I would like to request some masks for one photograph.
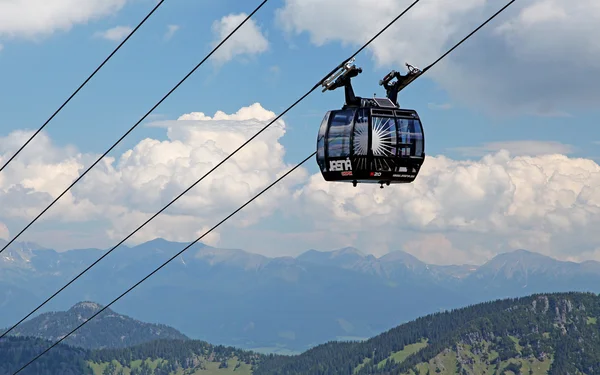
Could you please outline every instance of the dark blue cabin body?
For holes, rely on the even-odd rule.
[[[345,105],[342,109],[329,111],[325,115],[318,133],[316,158],[325,181],[340,181],[358,183],[378,183],[382,184],[401,183],[410,183],[414,181],[424,161],[425,156],[423,128],[418,114],[415,110],[399,108],[387,98],[377,98],[369,99],[361,98],[360,107]]]

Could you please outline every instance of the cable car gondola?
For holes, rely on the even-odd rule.
[[[323,92],[344,86],[346,102],[342,109],[330,110],[325,114],[318,133],[316,158],[325,181],[352,182],[355,187],[359,183],[378,183],[382,186],[394,183],[411,183],[416,179],[425,157],[423,128],[418,113],[412,109],[401,109],[397,103],[397,93],[423,72],[407,63],[409,73],[403,76],[393,71],[378,83],[386,88],[387,98],[363,98],[355,96],[350,79],[361,73],[362,69],[355,66],[352,59],[337,72],[323,82]],[[393,83],[389,83],[393,78],[398,79]]]

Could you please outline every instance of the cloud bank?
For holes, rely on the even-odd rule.
[[[86,23],[114,13],[122,9],[128,0],[88,0],[84,1],[76,0],[13,0],[11,1],[0,1],[0,37],[36,38],[49,35],[57,31],[68,31],[74,26]]]
[[[64,222],[105,220],[108,225],[103,228],[112,240],[123,237],[191,185],[276,116],[256,103],[229,116],[221,111],[210,117],[198,112],[181,116],[178,120],[154,123],[166,130],[168,141],[145,139],[116,159],[107,157],[100,163],[49,211],[42,220]],[[145,241],[158,236],[173,240],[191,240],[242,204],[291,167],[283,162],[284,150],[278,140],[285,134],[285,123],[279,120],[152,222],[134,238],[135,242]],[[31,219],[76,178],[98,155],[81,154],[74,150],[57,148],[45,134],[41,133],[0,176],[0,221],[22,220]],[[273,213],[278,207],[277,200],[291,195],[290,188],[306,177],[301,169],[278,185],[263,198],[258,199],[233,220],[234,226],[248,226]],[[0,139],[0,160],[6,160],[29,133],[17,132]]]
[[[567,0],[533,0],[526,2],[516,2],[477,33],[427,74],[458,100],[469,105],[503,114],[524,113],[549,116],[561,116],[570,111],[583,108],[595,108],[600,97],[600,50],[595,36],[600,34],[600,3],[594,0],[582,0],[575,3]],[[384,68],[403,69],[405,61],[421,67],[431,63],[503,6],[502,2],[487,0],[446,1],[442,0],[427,0],[416,5],[397,22],[370,45],[369,49],[377,66]],[[323,2],[316,0],[285,0],[285,4],[277,13],[278,22],[285,32],[295,35],[306,33],[314,45],[323,46],[333,43],[348,45],[360,45],[368,40],[409,5],[412,1],[382,0],[375,2],[356,0],[335,0]]]
[[[325,182],[319,174],[310,176],[303,167],[243,210],[206,241],[212,244],[246,248],[249,242],[256,244],[249,250],[284,256],[308,248],[329,249],[349,245],[380,255],[391,250],[406,250],[431,263],[480,263],[497,253],[522,247],[564,259],[600,259],[596,250],[600,235],[596,229],[600,224],[600,166],[591,160],[571,157],[540,148],[537,155],[512,154],[501,147],[476,160],[453,160],[444,156],[428,156],[418,178],[413,184],[392,186],[381,189],[377,186]],[[219,111],[212,116],[199,112],[184,114],[176,120],[156,122],[151,125],[165,130],[168,140],[145,139],[116,158],[108,158],[88,174],[79,184],[45,215],[43,220],[68,230],[70,223],[79,223],[77,231],[96,233],[95,237],[108,236],[112,244],[122,238],[197,180],[272,119],[275,114],[256,103],[231,114]],[[194,188],[134,238],[134,243],[160,237],[180,241],[193,240],[293,166],[284,161],[285,150],[280,141],[287,125],[280,120]],[[24,221],[32,218],[78,176],[98,156],[81,153],[73,147],[59,148],[43,132],[0,176],[0,221],[8,227],[0,226],[0,238],[9,230],[14,233],[21,229]],[[0,162],[7,159],[30,133],[14,132],[0,139]],[[274,222],[283,219],[296,223],[283,230],[265,231]],[[59,241],[69,241],[62,231]],[[88,246],[103,246],[89,242]]]

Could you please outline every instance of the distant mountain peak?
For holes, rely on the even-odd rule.
[[[84,301],[76,304],[71,307],[68,311],[71,312],[83,312],[81,311],[95,313],[101,310],[104,306],[101,305],[95,302],[88,301]]]
[[[113,348],[130,346],[159,339],[174,339],[185,340],[189,338],[172,327],[160,324],[146,323],[124,315],[116,313],[108,308],[98,315],[97,319],[89,320],[93,316],[105,307],[95,302],[89,301],[84,301],[76,304],[67,311],[60,311],[44,313],[21,324],[10,335],[37,337],[52,341],[61,337],[88,319],[89,323],[75,334],[66,339],[66,344],[87,348]]]
[[[478,268],[473,274],[475,278],[486,283],[488,287],[494,285],[498,287],[502,286],[505,281],[509,280],[521,288],[525,288],[534,283],[542,283],[539,278],[543,276],[545,285],[549,285],[548,283],[576,279],[585,275],[600,275],[600,264],[596,263],[578,263],[567,261],[563,261],[538,253],[522,249],[518,249],[513,251],[499,254]]]
[[[346,247],[334,250],[324,251],[313,249],[311,249],[301,254],[297,258],[299,259],[305,257],[312,257],[317,256],[325,258],[331,259],[339,257],[346,256],[361,258],[365,258],[368,256],[358,249],[354,247]]]
[[[17,267],[26,268],[30,267],[31,260],[35,257],[36,251],[49,250],[38,245],[32,242],[13,242],[0,256],[0,266],[3,262],[6,265]],[[0,244],[3,248],[8,242],[8,241],[0,240]]]
[[[158,237],[151,240],[147,241],[141,244],[149,244],[160,245],[172,243],[172,242],[167,240],[163,238]]]
[[[365,257],[365,254],[358,249],[354,247],[345,247],[340,249],[336,250],[330,252],[333,257],[345,255],[357,255],[361,257]]]
[[[498,256],[504,256],[502,255],[509,256],[515,256],[528,257],[543,258],[547,258],[554,259],[550,257],[539,253],[534,252],[524,249],[518,249],[504,253],[498,254]]]
[[[424,266],[425,264],[413,255],[406,252],[400,250],[396,250],[388,253],[381,257],[379,261],[386,262],[401,262],[408,265],[414,265]]]
[[[240,249],[221,249],[209,247],[204,247],[194,255],[195,258],[203,260],[212,266],[219,265],[237,266],[247,270],[256,270],[262,268],[268,263],[270,259],[262,255],[247,252]]]
[[[312,249],[300,254],[296,259],[300,261],[305,262],[322,265],[323,266],[332,266],[346,268],[352,268],[366,260],[366,255],[359,250],[353,247],[345,247],[343,248],[331,251],[320,251]]]
[[[567,262],[563,262],[548,256],[523,249],[518,249],[516,250],[499,254],[483,265],[482,268],[488,267],[497,268],[505,267],[509,265],[513,267],[517,265],[521,267],[535,267],[533,268],[545,267],[561,263],[569,263]]]

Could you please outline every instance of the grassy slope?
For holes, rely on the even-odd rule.
[[[449,350],[439,355],[428,363],[419,365],[417,375],[426,375],[428,370],[432,374],[437,373],[437,369],[440,369],[439,374],[457,374],[464,369],[467,374],[472,375],[478,374],[487,375],[502,374],[504,369],[511,363],[521,364],[521,373],[525,374],[529,374],[529,370],[533,369],[533,375],[538,375],[547,374],[551,364],[551,357],[545,358],[542,362],[534,358],[525,359],[521,358],[502,361],[497,364],[494,361],[499,354],[492,350],[483,352],[488,356],[473,354],[468,347],[464,346],[459,353]],[[506,375],[513,375],[513,372],[507,370]],[[412,371],[407,374],[416,375]],[[459,366],[459,358],[461,363]]]
[[[242,362],[240,368],[234,369],[238,362],[234,357],[233,359],[228,360],[229,367],[219,369],[219,362],[209,362],[204,359],[203,362],[206,370],[197,369],[195,370],[189,370],[185,371],[180,369],[177,373],[172,373],[172,375],[252,375],[251,366]],[[88,362],[94,371],[94,375],[102,375],[104,370],[109,363],[108,362],[98,363]],[[125,375],[130,375],[130,370],[141,366],[142,362],[140,359],[127,364],[124,370]],[[155,369],[161,360],[152,361],[148,359],[146,360],[152,369]],[[115,361],[118,370],[123,366]]]
[[[474,354],[470,345],[458,344],[454,350],[448,348],[427,363],[421,363],[416,366],[418,372],[410,371],[403,375],[419,375],[436,374],[443,375],[460,374],[463,368],[470,375],[494,375],[502,372],[510,363],[521,364],[521,372],[524,374],[530,374],[530,368],[533,375],[543,375],[548,373],[552,360],[551,356],[541,361],[534,358],[515,358],[503,361],[498,364],[494,363],[499,353],[489,349],[489,343],[482,342],[483,349],[480,354]],[[397,362],[402,362],[410,355],[417,352],[428,345],[424,339],[423,341],[407,346],[401,351],[393,353],[386,359],[378,363],[378,367],[383,367],[387,361],[393,359]],[[515,348],[520,352],[522,348],[519,344],[517,338],[511,337],[515,344]],[[504,375],[516,375],[510,371],[506,371]],[[356,372],[362,367],[362,365],[357,367]]]

